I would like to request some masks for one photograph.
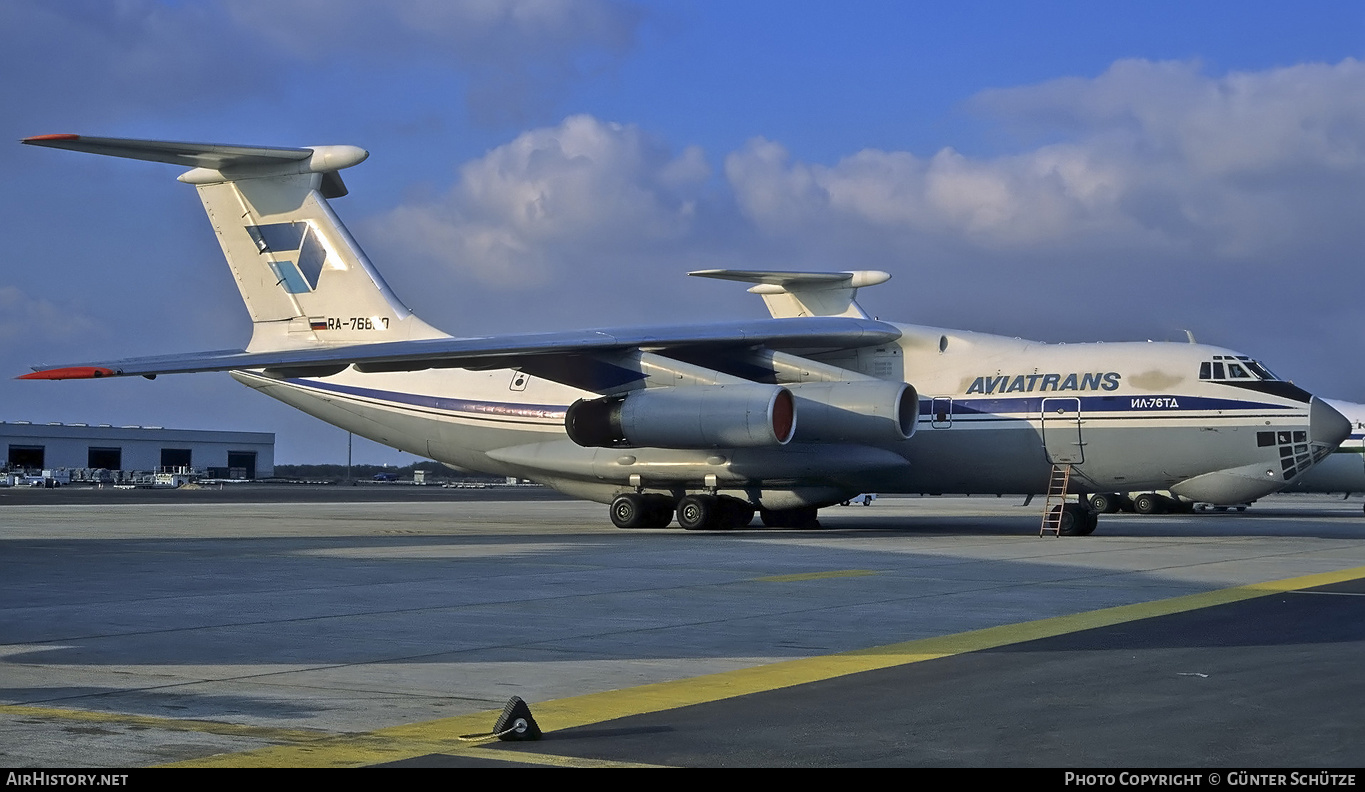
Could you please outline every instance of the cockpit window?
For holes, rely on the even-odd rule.
[[[1201,361],[1199,379],[1209,381],[1242,380],[1257,380],[1276,381],[1280,379],[1258,362],[1246,356],[1215,355],[1211,361]]]

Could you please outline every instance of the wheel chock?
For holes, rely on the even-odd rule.
[[[534,719],[527,704],[519,697],[514,695],[510,698],[505,707],[493,730],[498,739],[505,741],[522,741],[537,740],[541,737],[542,733]]]

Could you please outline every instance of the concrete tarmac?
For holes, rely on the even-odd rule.
[[[1359,502],[1310,496],[1270,497],[1243,514],[1105,515],[1093,537],[1038,538],[1040,504],[993,498],[893,498],[821,511],[821,530],[623,531],[610,526],[604,506],[500,489],[349,500],[336,489],[254,488],[216,500],[190,492],[139,502],[71,495],[0,502],[0,767],[459,765],[463,766],[834,766],[1333,767],[1365,764],[1359,660],[1365,653],[1365,521]],[[490,731],[509,696],[526,700],[545,737],[535,743],[458,739]]]

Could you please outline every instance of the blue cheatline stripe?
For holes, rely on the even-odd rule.
[[[976,415],[1025,414],[1041,414],[1043,399],[1079,398],[1082,414],[1088,417],[1098,413],[1123,413],[1140,412],[1146,414],[1157,412],[1276,410],[1291,411],[1303,407],[1231,399],[1173,395],[1151,396],[1102,396],[1072,397],[1049,395],[1045,396],[1010,398],[982,398],[952,397],[951,414],[955,416]],[[920,416],[929,416],[935,412],[933,401],[926,398],[920,401]]]
[[[563,422],[567,406],[450,398],[351,386],[308,379],[289,379],[291,384],[335,393],[467,415]],[[1239,417],[1249,417],[1247,411],[1260,409],[1293,410],[1289,406],[1202,397],[1134,397],[1099,396],[1081,398],[1081,414],[1086,417],[1118,417],[1114,413],[1139,413],[1148,418],[1158,409],[1142,406],[1136,402],[1150,403],[1154,400],[1172,400],[1179,406],[1159,408],[1163,412],[1223,410],[1239,410]],[[976,416],[980,419],[1011,420],[1026,420],[1041,413],[1042,398],[1059,398],[1049,397],[1001,399],[953,399],[952,414],[958,417]],[[932,416],[932,402],[926,398],[920,402],[920,417]]]
[[[439,397],[350,386],[305,379],[289,379],[285,381],[297,386],[348,395],[444,411],[491,417],[526,419],[563,422],[567,406],[486,401]]]

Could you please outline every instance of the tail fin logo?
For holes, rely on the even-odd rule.
[[[278,278],[278,284],[291,294],[307,293],[316,289],[328,254],[327,248],[319,233],[308,222],[285,222],[246,227],[259,251],[268,257],[268,262]]]

